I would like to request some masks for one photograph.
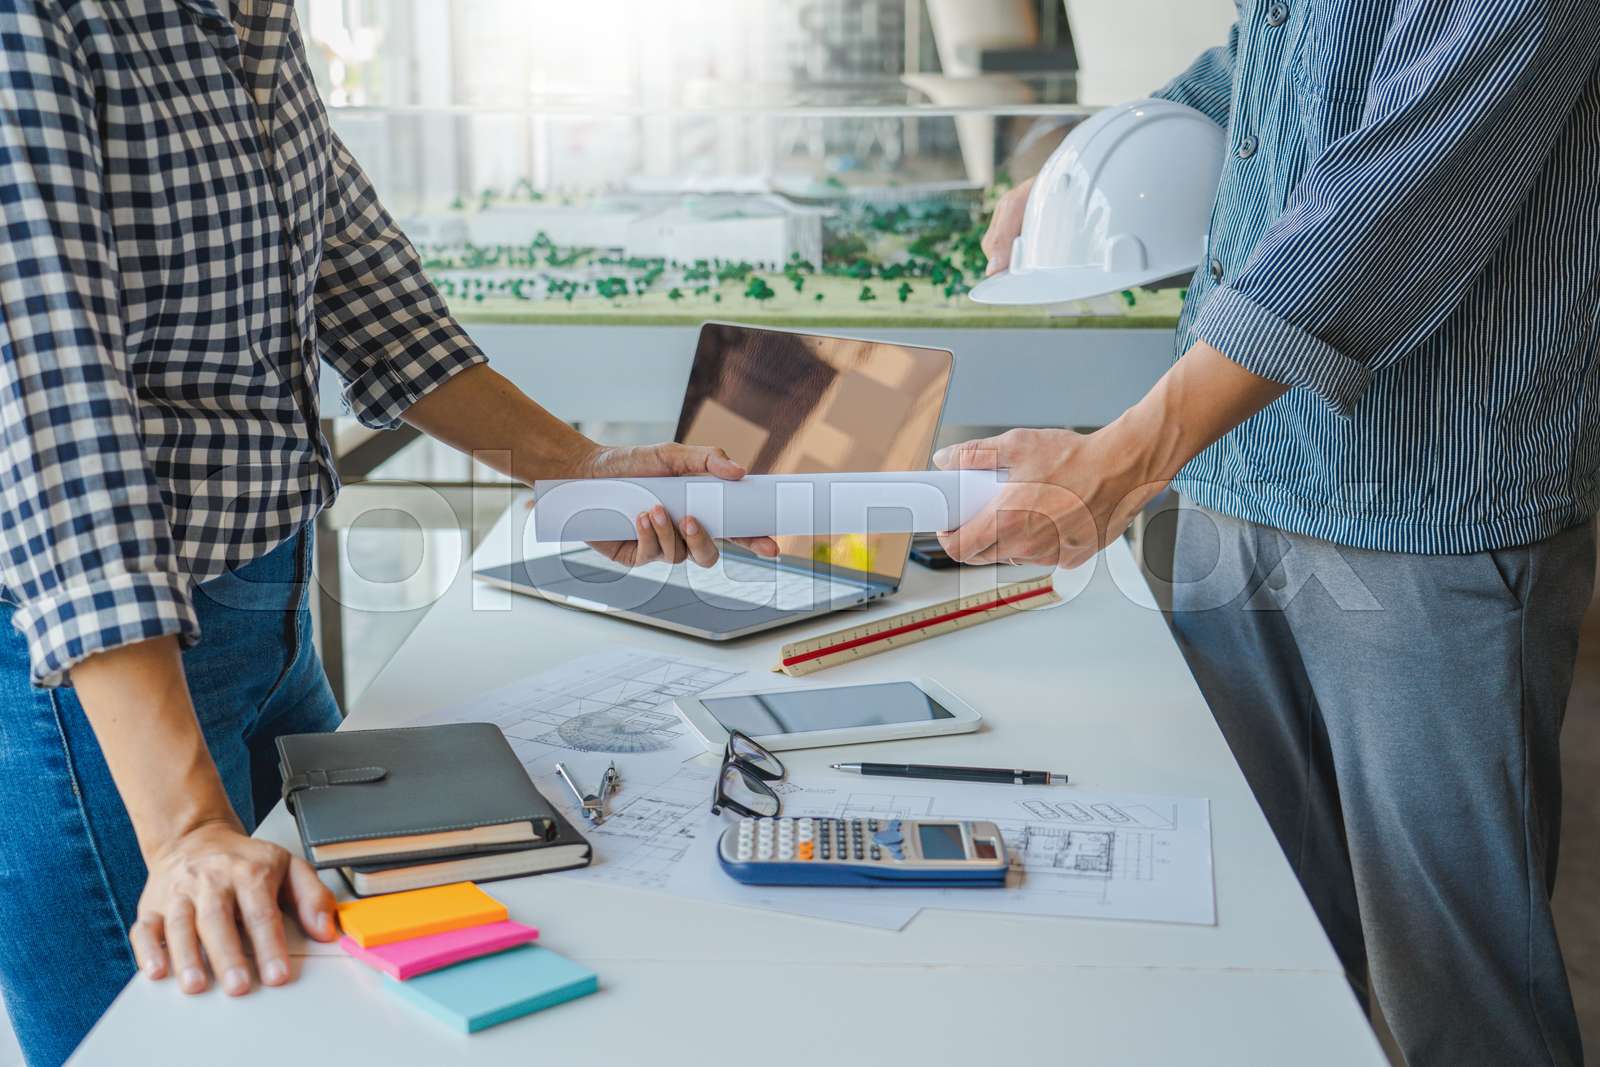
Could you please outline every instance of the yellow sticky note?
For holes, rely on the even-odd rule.
[[[338,905],[339,922],[344,932],[363,948],[371,948],[399,941],[507,920],[507,908],[473,883],[463,882],[454,884],[370,897]]]

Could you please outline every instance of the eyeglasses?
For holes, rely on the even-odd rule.
[[[711,809],[712,814],[718,814],[725,808],[739,815],[752,818],[775,817],[781,809],[781,799],[769,783],[782,779],[786,773],[783,764],[776,756],[741,732],[733,729],[729,736],[720,770],[715,781]]]

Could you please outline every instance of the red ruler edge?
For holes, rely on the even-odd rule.
[[[903,634],[932,627],[945,622],[1054,593],[1053,583],[944,614],[876,633],[840,642],[836,644],[781,659],[780,667],[790,667],[841,652],[886,640]]]

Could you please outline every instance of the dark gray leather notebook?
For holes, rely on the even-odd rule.
[[[415,861],[520,849],[551,842],[560,829],[554,809],[537,790],[498,727],[486,722],[408,728],[286,735],[277,739],[284,798],[295,816],[308,860],[316,867]]]

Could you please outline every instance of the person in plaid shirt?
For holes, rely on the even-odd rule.
[[[280,898],[314,938],[333,938],[332,898],[304,861],[247,834],[276,798],[274,737],[340,721],[311,640],[306,596],[312,519],[338,492],[333,459],[318,429],[319,359],[340,374],[348,407],[368,427],[410,424],[461,449],[495,455],[498,468],[518,478],[744,472],[718,450],[672,445],[606,450],[571,429],[498,376],[450,314],[356,163],[328,126],[288,0],[123,0],[4,0],[0,5],[0,429],[0,988],[30,1064],[61,1063],[136,969],[197,994],[215,977],[230,995],[289,980]],[[639,541],[600,547],[622,562],[716,560],[717,547],[691,518],[678,529],[660,512],[639,517]]]

